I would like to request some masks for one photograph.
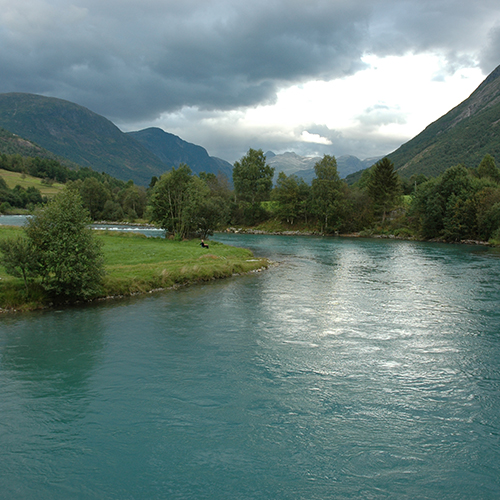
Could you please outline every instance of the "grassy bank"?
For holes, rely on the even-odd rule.
[[[49,184],[43,183],[42,179],[17,172],[13,172],[2,169],[0,169],[0,175],[6,182],[9,188],[12,189],[17,185],[18,185],[26,189],[30,187],[35,187],[41,192],[42,196],[52,197],[63,189],[64,185],[56,182]]]
[[[140,234],[103,231],[96,231],[96,236],[101,242],[105,260],[106,275],[102,291],[97,298],[145,293],[154,290],[169,288],[178,285],[231,276],[235,274],[248,272],[267,267],[269,263],[266,259],[255,258],[249,250],[227,246],[217,242],[209,241],[209,249],[202,249],[197,240],[179,242],[157,238],[148,238]],[[22,281],[6,274],[5,269],[0,266],[0,308],[4,309],[28,310],[48,306],[51,300],[43,294],[43,290],[36,283],[31,288],[29,294],[25,293]],[[0,226],[0,239],[22,232],[20,228]]]

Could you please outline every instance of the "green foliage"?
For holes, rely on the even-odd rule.
[[[500,213],[498,209],[500,201],[500,187],[488,176],[477,178],[472,171],[461,165],[457,165],[448,169],[439,177],[428,181],[418,186],[416,193],[409,211],[409,219],[413,218],[414,224],[424,238],[442,238],[449,241],[458,241],[470,239],[479,239],[488,240],[500,225]]]
[[[230,214],[229,213],[229,205],[223,198],[216,196],[204,196],[200,204],[197,213],[198,229],[202,238],[206,238],[209,235],[213,234],[213,231],[222,227],[228,223]]]
[[[125,217],[124,211],[119,203],[110,199],[105,202],[101,216],[102,219],[108,221],[122,221]]]
[[[376,213],[382,214],[382,223],[385,221],[386,215],[395,205],[398,198],[401,192],[398,175],[394,171],[394,164],[388,158],[384,158],[371,167],[370,178],[367,184],[367,190],[373,202]]]
[[[233,180],[236,196],[239,201],[245,201],[254,205],[259,202],[269,200],[272,187],[272,181],[275,170],[266,164],[266,157],[261,149],[257,150],[250,148],[247,154],[234,164],[233,173]]]
[[[443,217],[445,210],[445,204],[442,197],[436,190],[433,185],[429,184],[424,186],[418,191],[414,201],[414,209],[412,214],[420,218],[420,226],[423,237],[429,239],[439,237],[442,233],[444,227],[443,222]]]
[[[490,154],[486,154],[480,163],[477,169],[478,176],[481,178],[488,178],[496,182],[500,182],[500,171],[497,167],[494,159]]]
[[[341,227],[340,230],[347,233],[357,232],[371,226],[374,220],[373,205],[367,193],[366,189],[361,189],[356,186],[349,188],[350,189],[345,188],[345,209]]]
[[[476,220],[475,216],[476,212],[475,201],[473,197],[463,197],[452,194],[447,201],[445,209],[445,214],[443,218],[443,226],[442,235],[446,241],[459,241],[467,239],[474,239],[477,233]]]
[[[202,239],[213,233],[213,231],[224,227],[229,223],[231,215],[231,202],[232,194],[227,177],[223,174],[217,174],[201,172],[198,177],[205,183],[209,190],[209,196],[204,197],[198,211],[199,225],[199,229]]]
[[[109,190],[107,190],[105,186],[94,177],[87,177],[84,181],[79,184],[79,192],[83,205],[88,211],[92,220],[97,220],[102,214],[106,202],[111,198]]]
[[[72,190],[65,190],[48,203],[46,207],[37,210],[32,218],[28,222],[25,230],[36,257],[36,273],[42,278],[42,285],[46,292],[58,300],[67,300],[88,299],[98,294],[104,274],[102,254],[100,248],[89,227],[90,221],[88,212],[83,208],[80,196]]]
[[[266,226],[266,220],[273,216],[276,224],[305,224],[304,230],[313,230],[317,228],[322,232],[334,232],[349,233],[363,231],[363,234],[397,234],[401,237],[405,236],[443,239],[449,241],[476,240],[487,240],[497,233],[500,226],[500,188],[493,159],[489,155],[484,158],[481,167],[476,170],[457,165],[449,168],[439,177],[428,179],[425,175],[417,174],[402,183],[389,158],[382,159],[362,174],[356,184],[349,186],[338,178],[335,158],[326,156],[316,166],[316,175],[310,188],[300,179],[280,173],[272,193],[273,207],[267,214],[261,205],[240,201],[233,211],[233,220],[248,225]],[[378,219],[380,227],[374,225]],[[386,220],[390,211],[391,218]]]
[[[43,203],[43,198],[39,190],[35,187],[31,186],[26,189],[18,185],[17,185],[12,189],[10,189],[4,179],[0,176],[0,206],[3,207],[0,211],[6,211],[12,207],[21,208],[25,208],[34,206]]]
[[[146,210],[147,202],[147,195],[145,189],[134,185],[132,181],[116,184],[104,178],[99,178],[92,175],[76,181],[69,184],[69,188],[79,193],[82,199],[83,206],[89,211],[92,220],[99,220],[120,221],[126,219],[133,221],[138,218],[142,218]]]
[[[98,173],[87,167],[72,170],[56,161],[44,158],[24,158],[19,155],[8,155],[2,154],[0,158],[0,167],[12,172],[21,172],[36,177],[49,184],[55,182],[69,183],[71,189],[79,191],[84,206],[90,213],[92,220],[105,219],[116,221],[143,217],[147,203],[147,197],[145,189],[134,185],[132,181],[125,183],[105,173]],[[7,209],[11,207],[20,208],[28,208],[43,203],[43,199],[39,190],[32,186],[25,188],[18,186],[11,190],[0,182],[0,205]]]
[[[16,236],[0,240],[0,252],[2,252],[0,259],[0,264],[3,265],[7,273],[15,277],[23,278],[23,280],[26,292],[28,292],[28,284],[36,275],[35,271],[37,263],[37,257],[30,239],[20,235]]]
[[[320,224],[321,232],[334,232],[340,228],[342,221],[342,212],[344,199],[343,192],[343,184],[338,175],[336,159],[332,156],[324,155],[323,159],[315,164],[315,177],[312,182],[311,190],[312,202],[312,214],[317,217]]]
[[[151,214],[151,220],[159,224],[162,228],[180,238],[187,237],[189,233],[197,231],[201,223],[206,225],[210,210],[205,201],[210,195],[210,191],[207,185],[198,177],[193,175],[191,170],[187,165],[181,164],[178,168],[174,168],[162,176],[153,189],[151,200],[152,209]],[[206,209],[202,215],[201,209],[203,205]],[[205,221],[200,219],[205,215]]]
[[[500,246],[500,228],[493,233],[489,241],[496,246]]]
[[[145,189],[132,184],[118,193],[118,198],[121,202],[122,209],[129,219],[143,218],[147,202],[147,195]]]
[[[496,186],[488,186],[477,192],[476,199],[476,212],[478,236],[482,240],[486,241],[491,238],[494,233],[500,226],[500,187]]]
[[[287,222],[293,225],[297,221],[307,221],[308,208],[311,188],[303,179],[293,175],[287,176],[284,172],[280,172],[274,189],[272,193],[272,199],[277,202],[277,207],[276,211],[279,219]]]

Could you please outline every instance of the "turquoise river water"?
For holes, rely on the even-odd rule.
[[[216,235],[212,239],[246,247],[279,263],[267,271],[145,296],[56,310],[0,317],[0,499],[233,499],[500,499],[500,253],[489,248],[380,240],[244,235]]]

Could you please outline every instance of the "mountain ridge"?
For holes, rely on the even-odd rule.
[[[232,175],[232,165],[225,161],[219,158],[209,156],[207,150],[201,146],[190,143],[173,134],[156,127],[151,127],[138,131],[130,132],[126,133],[144,146],[161,160],[165,164],[170,167],[174,166],[177,167],[182,163],[187,164],[196,175],[203,171],[209,171],[213,173],[221,172],[230,179]]]
[[[74,164],[91,167],[93,170],[105,172],[124,181],[133,180],[136,184],[148,186],[153,176],[158,177],[176,165],[166,164],[154,153],[131,135],[123,132],[108,119],[72,102],[56,98],[24,93],[0,94],[0,126],[9,132],[35,144],[55,155],[65,158]],[[223,160],[213,159],[206,166],[215,169],[215,173],[227,167]],[[189,151],[191,145],[197,150],[201,147],[183,141],[183,149]],[[203,168],[200,163],[197,168],[209,172],[211,168]]]
[[[409,178],[412,174],[422,173],[428,176],[437,176],[451,166],[462,164],[468,167],[476,167],[484,156],[488,153],[500,160],[500,65],[492,71],[470,96],[448,112],[429,125],[419,134],[387,156],[394,162],[395,169],[401,176]]]

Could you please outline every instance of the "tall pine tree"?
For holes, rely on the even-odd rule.
[[[371,170],[371,176],[367,186],[368,192],[373,202],[374,206],[375,212],[382,215],[382,222],[385,222],[386,215],[394,206],[400,193],[400,184],[398,175],[394,170],[394,164],[387,158],[383,158],[374,165]]]

